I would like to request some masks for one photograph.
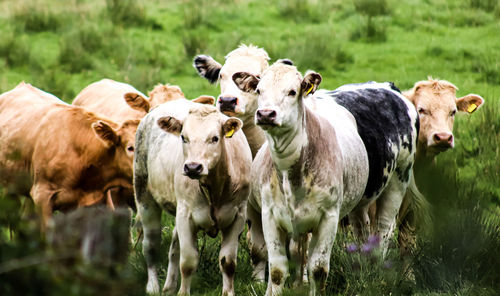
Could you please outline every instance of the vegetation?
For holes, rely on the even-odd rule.
[[[392,81],[402,89],[408,89],[417,81],[431,77],[449,80],[460,88],[458,96],[476,92],[485,98],[485,105],[472,115],[458,114],[455,125],[456,148],[438,157],[435,170],[430,173],[425,192],[432,206],[434,223],[418,240],[415,255],[409,259],[409,268],[400,259],[397,250],[392,250],[383,262],[375,251],[362,251],[363,246],[357,245],[348,229],[339,232],[333,252],[327,290],[329,295],[380,295],[397,294],[494,295],[500,290],[500,218],[500,78],[500,38],[495,38],[500,28],[500,4],[491,0],[445,0],[377,1],[383,6],[368,6],[369,1],[315,0],[283,0],[276,3],[262,0],[212,1],[178,0],[174,1],[60,0],[5,0],[0,3],[0,92],[9,91],[21,81],[26,81],[69,102],[87,85],[105,77],[129,83],[145,93],[158,83],[178,84],[189,99],[204,94],[217,95],[218,89],[197,76],[191,64],[194,54],[208,53],[221,62],[227,53],[241,43],[251,43],[265,48],[273,60],[280,58],[291,58],[302,71],[313,68],[323,75],[322,87],[332,89],[343,84],[370,80]],[[111,269],[89,264],[74,254],[60,253],[38,233],[38,219],[34,216],[30,199],[14,189],[3,187],[0,192],[0,295],[98,295],[111,294],[143,295],[146,278],[145,263],[135,229],[127,261]],[[211,239],[200,234],[201,261],[192,290],[194,295],[220,295],[221,278],[216,261],[220,238]],[[266,284],[256,284],[251,279],[250,261],[244,235],[241,235],[235,288],[239,295],[264,295]],[[173,220],[170,216],[164,216],[163,256],[160,274],[164,281]],[[303,295],[306,289],[287,289],[285,295]],[[0,171],[0,182],[8,178]]]

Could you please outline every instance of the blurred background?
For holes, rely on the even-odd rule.
[[[178,84],[189,99],[204,94],[218,96],[218,88],[198,76],[191,63],[196,54],[208,54],[222,63],[226,54],[242,43],[256,45],[267,50],[272,62],[280,58],[291,58],[301,71],[316,70],[323,76],[322,88],[333,89],[343,84],[369,81],[392,81],[402,90],[411,88],[415,82],[431,77],[448,80],[458,86],[457,98],[473,92],[485,98],[485,105],[472,115],[458,114],[455,123],[456,148],[437,156],[437,166],[428,173],[428,182],[421,187],[432,206],[433,222],[418,237],[416,250],[410,259],[410,265],[402,264],[397,250],[393,250],[385,261],[377,259],[378,253],[345,250],[354,241],[349,231],[340,231],[333,251],[327,295],[397,295],[401,294],[434,295],[498,295],[500,286],[500,3],[496,0],[286,0],[279,1],[247,0],[224,1],[218,0],[152,1],[140,0],[1,0],[0,8],[0,93],[7,92],[23,80],[70,103],[78,92],[91,83],[104,78],[125,82],[146,93],[159,83]],[[103,265],[90,263],[39,233],[38,223],[30,198],[15,193],[15,182],[27,182],[25,177],[10,183],[8,193],[0,187],[0,295],[144,295],[146,273],[137,231],[132,231],[132,238],[104,252],[106,256],[117,253],[129,255]],[[221,278],[217,263],[219,240],[199,235],[200,265],[192,290],[193,295],[221,295]],[[236,278],[236,292],[241,295],[264,295],[265,285],[252,282],[250,261],[244,235],[241,235]],[[165,214],[163,234],[163,261],[160,272],[164,281],[173,219]],[[307,290],[288,289],[284,295],[304,295]],[[128,229],[130,218],[117,223]],[[0,182],[10,178],[0,173]],[[117,227],[115,222],[108,222],[109,227]],[[63,222],[65,215],[55,215]]]

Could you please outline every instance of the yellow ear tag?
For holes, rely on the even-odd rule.
[[[477,105],[473,103],[472,104],[471,103],[467,109],[468,112],[470,113],[474,112],[477,108]]]
[[[235,131],[234,127],[233,129],[229,130],[225,135],[226,138],[231,138],[233,135]]]
[[[306,91],[306,95],[308,95],[312,90],[314,86],[315,85],[311,85],[311,87]]]

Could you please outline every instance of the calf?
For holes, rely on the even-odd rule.
[[[106,116],[118,123],[122,123],[128,120],[139,120],[146,115],[149,110],[159,104],[175,99],[184,98],[184,95],[178,86],[162,85],[158,85],[149,93],[150,99],[130,85],[108,79],[103,79],[89,85],[80,92],[75,98],[71,104],[84,107],[89,110]],[[133,190],[125,188],[112,188],[108,193],[108,203],[111,207],[123,205],[128,205],[134,208],[135,206]],[[132,141],[127,148],[130,153],[134,153],[134,144]]]
[[[233,74],[244,71],[259,76],[268,66],[269,56],[265,50],[254,46],[241,45],[226,55],[224,65],[220,64],[211,57],[204,55],[199,55],[195,57],[193,66],[197,69],[198,73],[212,83],[220,82],[220,95],[217,101],[217,107],[223,113],[229,116],[235,116],[241,119],[244,123],[242,130],[246,137],[252,152],[252,157],[254,157],[265,141],[265,135],[262,129],[255,124],[254,116],[257,109],[257,94],[242,91],[237,87],[232,78]],[[265,269],[267,261],[267,251],[263,235],[261,216],[261,208],[260,202],[251,193],[247,209],[248,228],[247,237],[253,268],[253,277],[259,281],[265,281]]]
[[[175,292],[180,264],[181,282],[179,294],[189,295],[191,279],[198,265],[197,232],[203,230],[213,237],[221,230],[222,240],[219,261],[219,265],[223,278],[223,295],[234,295],[234,278],[238,241],[238,237],[243,230],[246,213],[246,205],[250,187],[251,152],[244,135],[239,130],[242,124],[241,120],[223,115],[214,107],[200,104],[181,99],[160,105],[143,118],[137,132],[136,153],[134,161],[134,185],[138,210],[143,220],[144,235],[143,248],[148,268],[147,293],[158,293],[159,289],[156,268],[160,243],[160,219],[162,209],[176,216],[176,225],[174,229],[169,254],[169,263],[166,281],[163,290],[171,293]]]
[[[53,210],[60,209],[64,210],[80,206],[90,205],[104,201],[104,192],[113,187],[132,188],[132,163],[133,153],[127,149],[134,141],[134,134],[139,122],[135,120],[129,120],[120,124],[79,107],[69,105],[28,84],[21,83],[15,89],[0,95],[0,167],[9,174],[27,172],[31,177],[31,188],[30,193],[35,203],[41,210],[44,226],[48,221]]]
[[[270,274],[267,295],[280,294],[288,272],[284,241],[286,237],[297,238],[311,232],[308,268],[311,287],[310,294],[324,293],[325,283],[329,268],[330,253],[339,218],[349,213],[350,220],[354,222],[355,231],[360,237],[370,233],[367,211],[368,206],[376,201],[381,205],[375,222],[377,234],[382,237],[384,249],[394,227],[396,215],[410,178],[415,150],[417,116],[406,99],[390,88],[390,84],[366,84],[345,86],[333,92],[324,91],[316,93],[314,98],[303,99],[309,94],[314,92],[322,78],[316,73],[310,72],[303,78],[289,60],[274,65],[264,72],[261,79],[247,73],[237,73],[232,77],[242,90],[259,93],[259,108],[256,114],[256,121],[265,128],[268,141],[259,152],[252,166],[252,187],[262,198],[262,213],[270,264]],[[306,104],[315,110],[316,114],[310,111]]]

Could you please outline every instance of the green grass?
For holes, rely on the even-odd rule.
[[[500,58],[500,4],[491,0],[386,0],[382,14],[354,5],[367,1],[315,0],[283,0],[276,3],[262,0],[218,1],[181,1],[45,0],[6,0],[0,3],[0,93],[9,90],[22,81],[26,81],[69,102],[88,84],[106,77],[131,84],[142,92],[150,90],[158,83],[178,84],[189,99],[204,94],[217,96],[219,90],[197,75],[191,64],[194,54],[210,54],[221,63],[227,53],[241,43],[251,43],[265,48],[272,59],[291,58],[301,71],[318,70],[324,78],[321,87],[331,89],[346,83],[369,81],[392,81],[402,89],[410,88],[417,81],[431,77],[449,80],[460,88],[458,96],[476,92],[485,98],[485,106],[471,115],[458,114],[455,125],[456,148],[437,157],[437,171],[431,174],[425,191],[433,207],[434,223],[429,234],[420,236],[415,257],[409,258],[416,281],[408,281],[396,250],[389,253],[390,269],[377,256],[345,252],[345,246],[353,241],[350,231],[340,231],[335,244],[327,290],[329,295],[394,295],[405,294],[428,295],[493,295],[499,290],[500,206]],[[131,248],[128,263],[120,267],[111,275],[103,275],[80,263],[73,268],[49,261],[0,275],[0,292],[29,295],[51,291],[52,295],[92,295],[106,293],[115,294],[142,295],[147,278],[140,244]],[[0,263],[34,254],[43,255],[51,252],[37,234],[35,221],[19,215],[19,204],[30,204],[26,198],[19,203],[17,197],[5,196],[0,199]],[[200,235],[201,261],[192,289],[194,295],[220,295],[221,279],[217,259],[220,238],[212,239]],[[236,292],[240,295],[264,295],[265,285],[252,283],[248,251],[242,234],[236,276]],[[174,219],[165,215],[160,276],[163,282],[166,272],[168,246]],[[303,295],[305,290],[287,289],[284,295]],[[66,274],[56,273],[54,269],[66,270]],[[9,228],[15,229],[11,238]]]

